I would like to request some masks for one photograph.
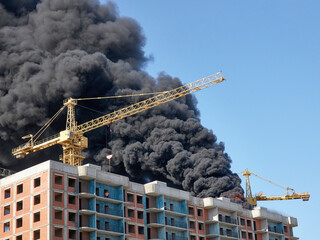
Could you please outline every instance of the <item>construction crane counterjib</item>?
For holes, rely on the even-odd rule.
[[[172,90],[166,91],[142,101],[100,117],[89,121],[79,125],[77,125],[75,114],[75,107],[79,99],[69,98],[63,101],[63,106],[34,136],[30,134],[23,138],[31,138],[28,142],[12,150],[12,153],[18,158],[22,158],[26,155],[52,146],[58,144],[62,145],[63,151],[63,155],[59,157],[63,162],[72,165],[80,165],[85,157],[81,152],[88,147],[88,139],[83,134],[92,130],[115,122],[119,120],[165,103],[206,88],[226,80],[222,76],[221,71],[219,73],[212,75],[182,86]],[[61,112],[67,106],[67,112],[66,129],[55,135],[37,142],[38,137],[43,133],[52,122]]]

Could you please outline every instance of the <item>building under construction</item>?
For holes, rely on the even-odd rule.
[[[262,207],[256,207],[252,210],[244,209],[242,205],[231,202],[229,198],[200,198],[194,197],[188,192],[168,187],[166,183],[158,181],[142,184],[132,182],[126,177],[101,170],[100,166],[93,165],[73,166],[54,161],[47,161],[1,179],[0,204],[1,208],[0,231],[0,239],[20,240],[35,239],[77,239],[114,240],[137,239],[196,240],[228,240],[241,239],[264,240],[295,240],[300,238],[294,236],[293,228],[297,226],[297,219],[272,212]]]

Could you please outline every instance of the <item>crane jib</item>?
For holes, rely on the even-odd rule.
[[[87,132],[103,126],[108,125],[122,119],[162,104],[182,97],[206,88],[221,82],[225,80],[222,76],[221,72],[220,72],[179,87],[178,88],[163,92],[147,99],[131,105],[98,118],[91,120],[80,125],[77,125],[75,117],[75,111],[74,107],[77,105],[77,99],[69,98],[64,100],[62,108],[54,115],[51,120],[39,130],[40,134],[36,137],[31,134],[25,137],[31,138],[28,142],[12,150],[13,155],[19,158],[36,151],[58,144],[63,145],[63,154],[60,159],[65,163],[73,165],[81,165],[84,155],[80,152],[88,147],[88,139],[82,135]],[[35,141],[60,113],[67,106],[67,111],[66,130],[60,132],[60,133],[40,141]]]

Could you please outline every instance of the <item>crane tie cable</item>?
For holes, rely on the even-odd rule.
[[[101,112],[91,108],[78,104],[77,105],[77,106],[90,110],[104,115],[108,113]]]
[[[146,93],[137,94],[125,95],[112,96],[100,97],[86,98],[82,98],[74,99],[78,101],[89,100],[98,100],[105,99],[120,98],[129,97],[140,96],[153,95],[160,94],[168,92],[169,91],[164,91],[162,92]]]

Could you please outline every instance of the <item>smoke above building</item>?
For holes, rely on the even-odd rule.
[[[120,17],[116,6],[112,1],[102,5],[98,0],[14,0],[10,1],[0,0],[0,166],[18,170],[49,159],[57,160],[61,151],[59,147],[54,147],[32,154],[20,161],[11,156],[11,149],[22,143],[21,137],[30,133],[34,133],[61,107],[63,99],[70,97],[79,98],[165,91],[181,86],[180,80],[162,73],[155,79],[143,70],[149,60],[143,49],[146,39],[139,24],[132,18]],[[223,143],[218,143],[215,135],[209,130],[201,125],[195,97],[190,95],[119,121],[108,127],[103,127],[88,133],[89,145],[86,162],[97,163],[104,166],[108,164],[106,156],[112,153],[111,172],[128,175],[132,180],[140,182],[163,180],[192,193],[199,197],[213,197],[243,194],[238,175],[230,171],[231,159],[225,151]],[[131,98],[97,101],[79,102],[86,109],[78,108],[77,113],[78,124],[98,116],[96,112],[89,111],[88,108],[107,113],[141,100],[146,97]],[[63,115],[50,129],[47,134],[51,135],[60,131],[66,126]]]

